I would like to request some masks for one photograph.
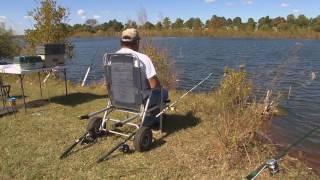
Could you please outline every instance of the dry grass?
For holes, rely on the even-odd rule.
[[[163,86],[167,88],[174,88],[176,84],[176,80],[175,67],[173,62],[174,61],[169,59],[167,52],[165,49],[160,49],[155,47],[153,44],[151,39],[146,39],[142,45],[141,52],[147,55],[151,58],[156,70],[157,74],[158,77]]]
[[[0,117],[0,179],[200,179],[239,179],[245,176],[259,164],[270,157],[269,149],[274,145],[264,143],[256,144],[247,150],[245,157],[230,157],[224,152],[225,148],[217,136],[217,132],[215,128],[218,117],[216,103],[219,98],[216,92],[196,94],[191,94],[177,106],[176,112],[169,112],[165,122],[166,136],[155,138],[153,148],[145,153],[123,154],[117,151],[110,160],[100,164],[95,163],[98,157],[113,147],[120,139],[116,136],[101,138],[95,145],[78,147],[68,158],[62,160],[58,159],[64,149],[85,131],[86,122],[76,119],[78,115],[94,111],[106,105],[105,88],[100,86],[82,88],[78,86],[69,86],[70,95],[65,98],[64,93],[63,83],[51,79],[43,86],[44,100],[38,102],[40,98],[37,82],[27,78],[25,82],[26,92],[29,108],[26,115],[20,107],[18,113]],[[285,179],[314,179],[318,178],[300,162],[287,157],[280,164],[283,170],[276,178]],[[12,95],[19,96],[19,83],[10,78],[5,78],[13,87]],[[171,91],[170,96],[174,100],[184,92]],[[227,159],[233,158],[242,160],[232,164]],[[269,178],[268,173],[264,172],[261,177]],[[21,105],[21,99],[18,99],[18,104]],[[243,153],[235,153],[235,155]]]

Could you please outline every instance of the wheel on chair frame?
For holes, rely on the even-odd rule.
[[[140,127],[136,134],[135,134],[133,143],[136,151],[141,152],[146,151],[150,149],[152,144],[152,132],[150,128],[148,127],[143,126],[141,127]]]
[[[101,134],[100,129],[101,124],[102,122],[102,118],[97,116],[95,117],[90,118],[87,126],[87,129],[86,129],[89,135],[94,139],[95,139]]]

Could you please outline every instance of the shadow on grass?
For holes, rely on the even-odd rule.
[[[200,121],[199,118],[195,117],[192,111],[190,111],[185,114],[186,115],[179,115],[173,114],[169,115],[165,115],[163,121],[163,129],[166,134],[166,136],[165,137],[180,130],[189,128],[194,127],[199,124]]]
[[[5,117],[3,116],[11,115],[17,112],[18,111],[14,111],[11,107],[0,107],[0,118]]]
[[[195,117],[192,111],[190,111],[184,115],[177,115],[175,114],[165,115],[163,121],[163,130],[166,134],[159,139],[156,140],[153,144],[152,150],[153,149],[154,149],[161,146],[167,142],[164,139],[170,135],[179,131],[185,129],[197,126],[198,125],[200,121],[199,118]]]
[[[109,96],[105,95],[99,95],[90,93],[86,93],[76,92],[78,93],[73,93],[66,96],[65,95],[59,96],[57,96],[50,98],[50,101],[53,103],[59,104],[67,106],[71,106],[73,107],[80,104],[87,103],[94,100],[103,98],[107,98]]]

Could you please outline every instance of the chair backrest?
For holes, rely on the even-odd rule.
[[[104,57],[104,66],[105,68],[108,93],[112,106],[119,108],[131,110],[139,112],[143,103],[143,90],[142,81],[144,81],[142,78],[142,70],[140,66],[141,62],[138,57],[132,54],[121,54],[113,53],[111,54],[106,54]]]

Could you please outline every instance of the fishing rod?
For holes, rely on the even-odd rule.
[[[78,143],[83,142],[83,141],[87,135],[88,133],[89,132],[85,132],[81,137],[76,140],[73,144],[68,147],[60,157],[60,159],[62,159],[66,157],[67,157],[68,153],[76,146],[77,146]]]
[[[92,60],[93,62],[93,60],[97,55],[100,49],[101,48],[98,48],[95,53],[95,54],[91,60],[91,63],[88,67],[84,78],[82,82],[81,86],[84,87],[88,76],[91,70],[93,64]]]
[[[105,154],[100,157],[97,161],[97,163],[100,163],[107,159],[110,155],[118,149],[122,147],[123,147],[123,151],[125,152],[126,151],[125,148],[125,144],[127,147],[126,142],[128,141],[138,132],[136,131],[134,132],[125,139],[123,140],[125,141],[123,141],[114,147],[109,151]],[[129,151],[129,147],[128,149],[127,151]]]
[[[165,112],[172,107],[187,95],[199,86],[206,81],[211,77],[213,73],[210,73],[209,75],[197,84],[184,94],[181,96],[175,101],[171,104],[167,106],[159,113],[155,116],[157,118]]]
[[[290,145],[276,156],[272,159],[267,160],[266,162],[261,165],[256,169],[249,174],[249,175],[245,177],[245,179],[250,180],[254,180],[264,169],[268,168],[270,172],[271,175],[273,175],[279,172],[279,166],[277,162],[288,153],[290,149],[299,144],[313,133],[318,130],[320,129],[320,127],[316,127],[311,130],[302,137]]]

